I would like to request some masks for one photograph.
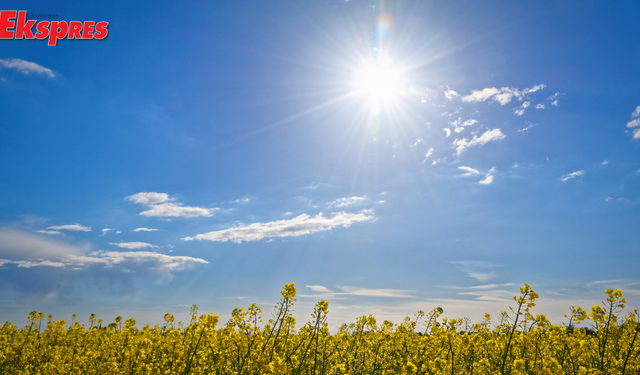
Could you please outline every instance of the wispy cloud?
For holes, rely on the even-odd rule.
[[[426,161],[433,153],[434,149],[432,148],[431,148],[426,152],[424,161],[422,162],[426,162]]]
[[[525,109],[529,107],[531,103],[531,101],[526,101],[519,107],[514,109],[514,111],[517,116],[521,116],[524,114],[525,110]]]
[[[500,89],[495,88],[486,88],[481,91],[473,90],[471,94],[461,98],[465,102],[483,102],[489,100],[498,102],[502,105],[506,105],[514,98],[521,100],[529,94],[545,88],[547,85],[541,84],[542,85],[537,85],[531,88],[526,88],[522,90],[515,88],[504,87]]]
[[[175,198],[170,198],[168,194],[164,193],[150,192],[139,192],[141,193],[134,194],[125,198],[131,201],[139,204],[148,205],[152,205],[175,200]]]
[[[485,178],[477,183],[481,184],[486,185],[493,183],[494,177],[492,174],[496,169],[496,167],[494,167],[490,169],[490,170],[486,175],[485,173]]]
[[[262,223],[257,223],[235,227],[218,231],[214,231],[192,237],[186,237],[182,239],[186,241],[195,240],[204,240],[225,242],[229,240],[235,243],[240,243],[243,241],[256,241],[264,238],[277,237],[292,237],[304,235],[316,232],[330,230],[336,227],[342,226],[346,228],[355,223],[374,219],[374,215],[369,215],[362,213],[357,214],[344,212],[333,213],[333,217],[326,217],[321,213],[313,217],[306,214],[303,214],[291,219]]]
[[[157,246],[152,245],[152,244],[140,242],[123,242],[121,243],[111,243],[109,244],[114,245],[122,248],[133,249],[155,248],[157,248]]]
[[[52,70],[35,63],[23,60],[17,59],[0,59],[0,68],[6,68],[14,70],[24,74],[28,75],[32,73],[38,74],[42,74],[46,75],[51,78],[54,78],[55,76]]]
[[[75,223],[77,224],[62,225],[58,226],[51,226],[46,228],[46,229],[51,230],[60,230],[79,231],[88,232],[92,231],[91,227],[87,227],[83,225],[79,224]]]
[[[640,118],[636,118],[634,117],[639,117],[640,115],[640,106],[638,106],[632,114],[631,117],[636,119],[629,121],[626,126],[630,128],[640,127]],[[633,139],[640,139],[640,128],[633,130],[632,135]]]
[[[562,182],[581,176],[583,176],[585,173],[584,169],[579,171],[573,172],[562,176],[561,179]]]
[[[529,130],[538,124],[533,124],[529,121],[526,122],[527,126],[517,131],[524,134]]]
[[[62,233],[58,231],[48,230],[36,230],[35,232],[47,234],[62,234]]]
[[[462,175],[463,176],[469,176],[474,174],[478,174],[481,173],[477,170],[469,167],[463,166],[457,167],[462,170],[466,171],[468,172]]]
[[[494,179],[494,176],[490,174],[486,174],[484,179],[478,182],[480,184],[482,184],[487,185],[492,183]]]
[[[346,207],[355,204],[364,202],[366,199],[366,197],[360,197],[355,196],[351,197],[341,198],[329,203],[328,204],[329,207]]]
[[[164,193],[150,192],[142,192],[126,197],[130,201],[148,206],[150,209],[142,212],[138,215],[158,217],[185,217],[187,218],[203,216],[208,217],[213,215],[213,213],[219,208],[210,208],[212,209],[197,207],[185,206],[181,203],[167,203],[170,201],[174,201],[176,198],[170,198],[168,194]]]
[[[449,137],[451,134],[451,130],[448,128],[444,128],[443,130],[445,131],[446,135],[446,137]]]
[[[449,86],[446,86],[446,89],[443,89],[443,92],[448,100],[454,100],[452,99],[459,96],[459,94],[457,92],[449,88]]]
[[[326,188],[331,186],[330,184],[315,182],[314,182],[309,185],[303,188],[306,189],[315,190],[319,188]]]
[[[555,94],[547,98],[546,101],[550,103],[553,106],[558,106],[559,104],[559,97],[566,94],[558,92],[557,92]]]
[[[213,215],[217,208],[209,209],[199,207],[183,206],[179,203],[164,203],[152,206],[150,210],[141,212],[139,215],[161,217],[185,217],[187,218],[203,216],[208,217]]]
[[[476,300],[484,301],[488,301],[505,302],[510,301],[510,297],[514,294],[506,290],[479,290],[477,291],[461,292],[460,295],[466,295],[475,296]]]
[[[208,262],[202,259],[183,256],[172,256],[151,252],[141,251],[131,252],[109,251],[90,251],[89,246],[78,246],[56,239],[13,229],[0,228],[0,259],[5,264],[12,264],[21,268],[44,267],[51,267],[78,270],[94,267],[105,269],[118,269],[125,272],[133,268],[141,270],[150,270],[160,273],[164,281],[174,278],[171,272],[187,269],[199,264],[208,264]]]
[[[366,288],[351,286],[344,286],[336,285],[336,288],[340,291],[334,291],[322,285],[307,285],[306,287],[319,294],[307,295],[302,294],[300,297],[318,298],[330,298],[350,296],[371,297],[405,298],[414,298],[414,296],[410,294],[411,290],[393,289],[384,289]]]
[[[466,148],[477,145],[483,145],[489,142],[493,141],[497,141],[505,138],[506,137],[499,128],[497,128],[492,130],[488,130],[479,137],[474,135],[474,138],[469,141],[465,138],[459,139],[455,139],[452,143],[456,149],[458,155],[460,155],[464,152]]]
[[[314,292],[319,293],[334,293],[334,292],[323,286],[319,285],[307,285],[306,287],[310,289]]]
[[[417,138],[416,140],[415,138],[415,143],[411,146],[409,147],[414,147],[418,145],[419,143],[423,141],[423,139],[421,138]]]
[[[380,297],[403,298],[410,298],[412,297],[407,290],[391,289],[377,289],[363,288],[351,286],[340,286],[335,286],[344,292],[349,295],[361,296],[374,297]]]
[[[499,267],[500,265],[493,263],[482,261],[460,261],[456,262],[450,262],[456,265],[461,271],[465,272],[466,276],[477,280],[480,282],[485,282],[492,279],[496,277],[495,271],[486,271],[493,268]]]
[[[633,120],[628,122],[626,126],[629,128],[639,127],[640,125],[640,118],[637,118]]]
[[[131,231],[134,232],[140,232],[142,231],[147,232],[158,231],[158,229],[153,229],[142,227],[140,228],[138,228]]]
[[[454,132],[458,133],[464,130],[465,127],[470,126],[478,122],[474,119],[469,119],[463,122],[460,116],[457,120],[448,122],[448,124],[454,127]]]
[[[239,199],[237,199],[233,201],[234,203],[245,204],[250,202],[250,198],[246,197]]]

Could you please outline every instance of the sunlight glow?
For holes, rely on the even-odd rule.
[[[394,104],[405,90],[402,90],[403,87],[401,74],[397,71],[387,65],[377,64],[379,65],[368,65],[359,69],[355,75],[354,84],[356,90],[364,95],[370,103],[374,115],[377,115],[381,107],[387,107]]]

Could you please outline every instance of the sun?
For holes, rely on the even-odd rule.
[[[388,108],[396,105],[399,99],[404,92],[403,87],[404,87],[402,75],[399,70],[388,64],[376,63],[378,64],[367,64],[362,66],[357,69],[354,75],[353,85],[358,94],[363,96],[371,107],[372,111],[377,112],[383,108]]]

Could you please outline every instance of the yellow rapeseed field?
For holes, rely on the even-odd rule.
[[[233,310],[231,319],[220,328],[217,314],[197,315],[198,307],[193,305],[189,324],[177,324],[172,314],[165,314],[163,326],[135,328],[135,319],[124,320],[120,317],[106,326],[92,315],[89,328],[74,321],[69,327],[64,320],[54,321],[51,315],[44,324],[44,313],[31,312],[27,326],[23,330],[8,322],[0,329],[0,374],[359,374],[632,374],[640,374],[640,353],[638,311],[622,315],[626,302],[620,290],[605,290],[607,297],[603,305],[594,305],[588,313],[580,307],[571,307],[568,327],[550,324],[545,315],[533,316],[530,311],[539,295],[526,284],[514,298],[515,305],[493,322],[488,314],[482,322],[473,324],[467,319],[440,318],[443,312],[439,307],[428,313],[420,311],[412,318],[407,317],[399,325],[385,320],[379,325],[373,316],[361,316],[355,323],[343,324],[335,335],[330,334],[327,325],[328,302],[323,300],[315,305],[311,320],[298,329],[291,312],[296,300],[295,283],[285,285],[271,320],[263,325],[260,307],[253,304],[246,310],[240,307]],[[589,328],[574,328],[577,323]]]

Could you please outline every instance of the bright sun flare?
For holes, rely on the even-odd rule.
[[[394,104],[401,94],[401,77],[399,73],[388,66],[376,65],[373,65],[362,68],[356,75],[355,80],[355,89],[359,91],[367,97],[374,112],[377,112],[382,107],[387,107]]]

